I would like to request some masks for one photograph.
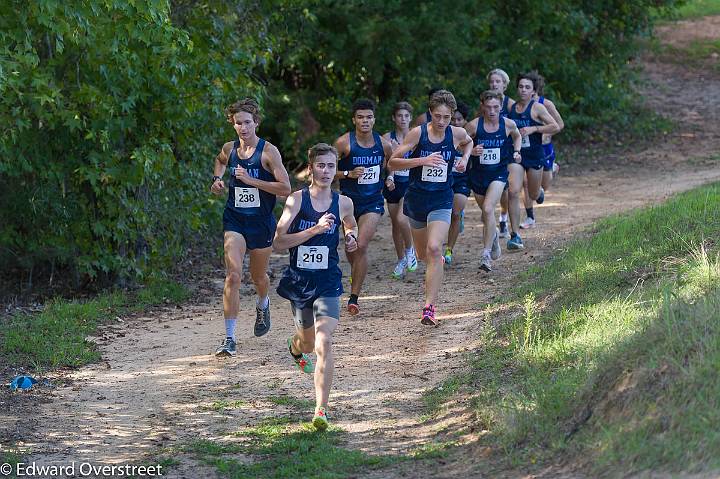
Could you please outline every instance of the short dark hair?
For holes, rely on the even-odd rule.
[[[251,114],[255,123],[260,123],[261,119],[259,103],[254,98],[247,97],[226,107],[225,112],[228,120],[232,122],[235,114],[241,112],[245,112]]]
[[[311,147],[308,151],[308,161],[311,166],[318,157],[330,153],[334,155],[337,161],[338,157],[338,153],[336,148],[326,143],[317,143]]]
[[[486,90],[488,91],[484,91],[480,96],[480,99],[481,103],[485,103],[487,100],[491,99],[495,99],[501,102],[502,104],[503,99],[503,95],[501,92],[494,90]]]
[[[371,110],[374,114],[376,107],[375,102],[366,98],[362,98],[355,101],[352,106],[352,116],[354,116],[358,110]]]
[[[470,111],[470,107],[465,103],[461,101],[457,100],[457,107],[456,111],[460,113],[463,117],[463,118],[467,120]]]
[[[392,115],[395,115],[398,111],[403,109],[408,111],[411,115],[413,111],[412,107],[408,102],[404,101],[399,101],[393,106]]]
[[[533,85],[533,88],[536,93],[540,91],[544,87],[544,83],[542,77],[535,70],[525,73],[521,73],[517,76],[516,87],[522,79],[525,79],[531,81]]]
[[[429,109],[431,111],[437,107],[442,105],[446,105],[451,110],[451,114],[454,113],[457,108],[457,104],[455,99],[452,93],[446,90],[439,90],[434,93],[429,103]]]

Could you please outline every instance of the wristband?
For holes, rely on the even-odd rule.
[[[212,181],[213,185],[216,181],[223,179],[219,176],[216,175],[212,177]]]

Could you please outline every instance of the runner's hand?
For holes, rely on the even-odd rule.
[[[250,176],[245,168],[239,166],[235,168],[235,175],[236,179],[246,184],[250,184],[254,178]]]
[[[225,187],[223,180],[219,179],[218,178],[211,186],[211,192],[214,194],[219,196],[223,194]]]
[[[392,177],[388,177],[385,182],[385,184],[387,188],[389,191],[393,191],[395,189],[395,185],[394,178]]]
[[[483,152],[483,145],[481,144],[477,144],[479,145],[474,146],[471,152],[472,155],[475,156],[481,156]]]
[[[513,155],[514,162],[520,164],[522,160],[521,153],[519,152],[514,152]]]
[[[335,222],[335,216],[330,213],[325,213],[320,219],[315,227],[317,232],[316,234],[323,234],[330,230]]]
[[[538,129],[536,126],[527,126],[529,127],[524,127],[519,129],[521,136],[525,137],[530,135],[534,133],[537,133]]]
[[[460,173],[464,173],[466,170],[467,164],[468,163],[461,160],[455,163],[455,170]]]
[[[421,159],[421,164],[425,166],[443,167],[447,166],[447,162],[443,158],[441,154],[436,152],[428,156]]]
[[[355,251],[358,247],[356,236],[351,232],[345,235],[345,248],[347,252],[351,252]]]
[[[349,171],[348,177],[351,178],[356,179],[358,178],[364,173],[365,169],[364,167],[357,167]]]

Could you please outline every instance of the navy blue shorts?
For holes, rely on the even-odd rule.
[[[243,215],[229,208],[225,208],[223,215],[223,231],[231,231],[239,233],[244,237],[248,251],[249,250],[266,248],[272,246],[273,239],[276,227],[276,218],[272,215],[267,216],[251,215]]]
[[[354,216],[356,221],[363,215],[369,213],[376,213],[382,215],[384,214],[384,199],[382,195],[369,198],[358,198],[352,197],[354,208]]]
[[[543,168],[545,164],[545,156],[542,145],[535,145],[521,150],[521,157],[522,159],[521,164],[525,170],[533,169],[535,170],[539,170]]]
[[[481,172],[483,173],[478,175],[473,175],[470,181],[470,187],[474,193],[481,196],[485,196],[487,190],[492,182],[497,181],[503,182],[507,189],[509,172],[505,169],[505,170]]]
[[[453,175],[453,186],[452,186],[454,194],[462,194],[469,198],[470,194],[470,189],[469,185],[468,174],[463,174],[461,175]]]
[[[554,162],[556,158],[556,156],[553,144],[554,143],[542,144],[545,156],[545,163],[543,169],[546,171],[552,171]]]
[[[295,308],[302,309],[312,308],[314,301],[320,297],[337,297],[341,296],[343,292],[342,279],[342,273],[338,266],[332,267],[325,271],[313,273],[306,273],[290,266],[286,266],[283,271],[282,276],[276,289],[278,295],[290,301]]]
[[[440,210],[452,210],[454,193],[450,187],[446,190],[427,192],[408,190],[405,196],[405,200],[403,204],[403,213],[414,221],[421,223],[426,223],[428,215],[433,211]]]
[[[396,182],[395,187],[393,191],[388,190],[386,186],[383,187],[383,195],[389,204],[395,204],[399,203],[404,196],[406,192],[409,185],[409,181],[404,181],[402,182]]]

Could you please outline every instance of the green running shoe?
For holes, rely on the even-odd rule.
[[[298,368],[303,372],[309,374],[314,373],[314,366],[309,356],[303,353],[298,357],[292,352],[292,336],[288,338],[287,342],[290,354]]]
[[[450,265],[452,262],[453,256],[452,249],[446,247],[444,254],[444,260],[445,264]]]
[[[325,407],[317,407],[312,421],[313,426],[319,431],[324,431],[329,427],[329,422],[327,416],[327,412]]]

